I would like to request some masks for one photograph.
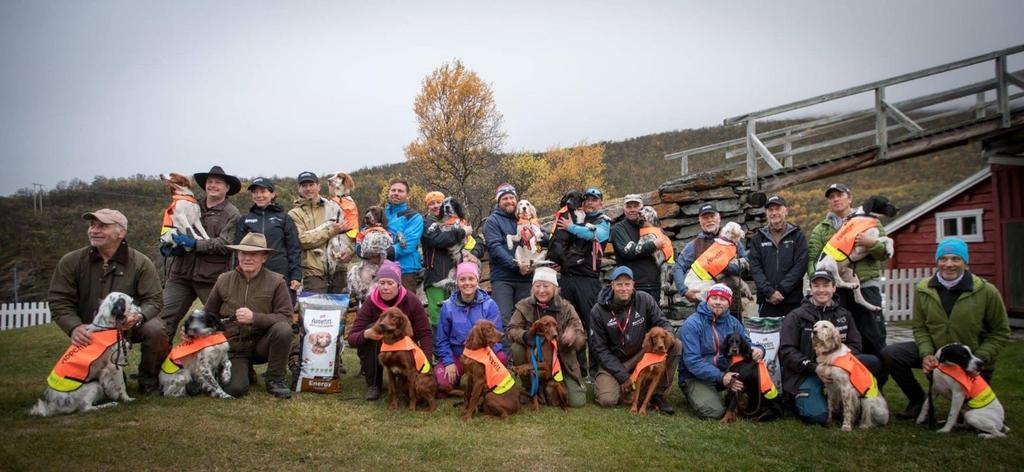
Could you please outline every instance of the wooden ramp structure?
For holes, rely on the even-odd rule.
[[[1024,127],[1024,70],[1007,71],[1008,58],[1024,52],[1023,44],[1001,50],[725,119],[724,124],[744,127],[746,132],[743,137],[664,155],[666,160],[679,159],[682,176],[688,175],[694,159],[717,159],[709,166],[714,170],[745,168],[745,178],[754,189],[769,192],[804,182],[927,154],[976,141],[1003,140],[1018,141]],[[923,84],[937,75],[992,62],[992,78],[893,103],[886,99],[886,89],[917,81]],[[803,121],[797,124],[762,132],[757,131],[757,122],[781,118],[786,113],[811,112],[810,107],[863,94],[873,94],[874,107]]]

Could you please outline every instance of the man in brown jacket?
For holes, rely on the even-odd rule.
[[[170,265],[168,279],[165,284],[163,294],[164,311],[161,316],[166,326],[168,339],[173,340],[179,323],[190,308],[197,297],[205,303],[218,276],[231,268],[231,252],[226,246],[234,242],[236,222],[240,215],[236,207],[227,201],[227,197],[239,193],[242,184],[237,177],[226,174],[220,166],[213,166],[209,172],[193,174],[196,183],[206,191],[206,198],[199,200],[201,220],[211,239],[195,240],[183,234],[181,245],[172,249],[168,247],[160,248],[165,257],[173,257]]]
[[[264,268],[268,255],[276,251],[268,248],[263,233],[249,233],[236,245],[226,246],[237,253],[238,269],[220,274],[210,293],[205,305],[205,311],[219,314],[224,319],[225,333],[229,342],[229,357],[231,361],[231,381],[223,387],[225,392],[234,397],[245,396],[254,380],[250,378],[252,365],[267,362],[266,390],[277,398],[291,398],[291,393],[285,382],[285,370],[292,337],[291,320],[292,306],[288,287],[282,276]]]
[[[127,232],[127,220],[121,212],[109,209],[101,209],[82,216],[90,222],[87,232],[90,245],[64,255],[57,264],[51,280],[48,298],[53,320],[71,339],[76,346],[87,346],[91,340],[88,328],[103,299],[111,292],[121,292],[130,296],[141,309],[140,313],[127,313],[126,326],[132,326],[129,339],[135,343],[141,342],[142,352],[138,378],[141,393],[147,395],[160,392],[158,377],[160,364],[169,352],[169,341],[159,314],[163,305],[159,278],[153,262],[139,251],[129,248],[124,238]]]

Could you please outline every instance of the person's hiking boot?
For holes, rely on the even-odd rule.
[[[651,404],[654,409],[659,411],[663,414],[670,415],[674,415],[675,411],[673,406],[669,402],[664,399],[662,395],[653,395],[651,399]]]
[[[911,403],[903,411],[896,413],[895,416],[900,419],[907,420],[916,420],[920,414],[923,405],[919,403]]]
[[[279,399],[291,399],[291,389],[289,389],[284,380],[276,380],[266,379],[266,391]]]
[[[379,386],[369,386],[366,391],[365,400],[370,401],[375,401],[380,398],[381,390]]]

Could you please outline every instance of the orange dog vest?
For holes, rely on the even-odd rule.
[[[506,368],[497,357],[490,347],[485,347],[478,349],[463,349],[463,355],[483,365],[485,369],[485,377],[487,387],[497,394],[501,394],[511,389],[514,384],[514,379]]]
[[[166,209],[165,209],[162,221],[161,236],[174,228],[172,217],[176,205],[178,201],[183,200],[198,204],[197,200],[194,196],[186,195],[172,195],[172,201]]]
[[[179,371],[184,364],[183,360],[187,357],[192,355],[207,347],[213,346],[227,342],[227,339],[223,333],[219,332],[207,336],[192,338],[179,344],[173,348],[161,366],[162,371],[169,374],[173,374]]]
[[[850,377],[851,383],[862,398],[871,398],[878,395],[877,381],[871,372],[856,358],[852,352],[847,352],[846,354],[833,360],[832,365],[846,371]]]
[[[556,340],[551,340],[552,348],[552,356],[553,358],[551,366],[551,370],[552,378],[557,382],[563,382],[563,377],[562,370],[558,353],[557,343]]]
[[[967,406],[974,409],[981,408],[986,406],[997,398],[985,379],[980,376],[970,376],[958,365],[942,363],[936,368],[952,378],[959,383],[964,390],[968,399]]]
[[[357,204],[351,196],[347,195],[341,198],[335,197],[331,199],[338,204],[342,211],[342,217],[343,221],[349,224],[352,229],[345,233],[348,236],[354,239],[358,235],[359,219]]]
[[[368,227],[358,233],[356,237],[356,241],[361,243],[365,239],[366,235],[372,232],[387,232],[386,228],[379,226],[371,226],[373,227]]]
[[[866,216],[858,216],[847,221],[843,225],[830,239],[823,250],[827,254],[837,261],[844,261],[852,253],[857,235],[869,229],[877,227],[878,222],[875,218]]]
[[[771,376],[767,368],[766,364],[763,360],[757,361],[758,366],[759,388],[760,393],[767,399],[771,400],[777,397],[778,391],[772,380]],[[733,356],[730,363],[734,364],[743,361],[743,356]]]
[[[671,244],[671,241],[660,228],[653,226],[648,226],[639,228],[639,233],[641,237],[650,234],[654,234],[657,240],[662,240],[667,243],[661,248],[661,250],[665,257],[666,261],[670,264],[674,264],[674,257],[673,248]]]
[[[381,343],[380,352],[412,351],[417,371],[423,374],[427,374],[431,371],[431,366],[429,361],[420,347],[407,335],[393,344]]]
[[[118,334],[116,329],[110,329],[91,333],[91,342],[86,346],[82,347],[71,345],[58,360],[47,379],[48,386],[55,390],[63,392],[68,392],[76,390],[84,383],[90,380],[89,375],[92,364],[111,346],[117,342]]]
[[[636,383],[641,372],[652,365],[666,361],[667,355],[665,354],[660,354],[648,352],[645,352],[640,361],[634,369],[630,377],[631,382],[634,388],[637,387]]]
[[[720,239],[716,238],[713,244],[706,249],[696,260],[691,267],[697,276],[702,280],[708,281],[713,279],[723,272],[731,260],[736,257],[737,251],[737,246],[729,242],[724,242]]]

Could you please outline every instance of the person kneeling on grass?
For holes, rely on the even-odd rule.
[[[479,288],[479,270],[475,262],[465,262],[458,264],[456,271],[457,291],[441,304],[435,336],[435,353],[441,365],[433,371],[440,387],[438,392],[445,392],[457,386],[464,372],[461,357],[469,332],[478,320],[487,320],[493,322],[499,331],[503,331],[499,308],[494,300],[483,290]],[[503,364],[507,364],[507,358],[500,343],[493,347],[498,358]]]
[[[560,335],[557,344],[558,358],[563,371],[569,406],[574,408],[582,406],[586,403],[586,390],[583,384],[583,378],[578,359],[577,353],[586,346],[587,336],[582,323],[573,306],[559,295],[557,273],[551,268],[541,267],[534,270],[531,295],[515,304],[505,337],[509,342],[509,346],[515,365],[530,364],[529,350],[536,346],[536,338],[528,333],[534,322],[544,316],[552,316],[556,321]]]
[[[723,284],[716,284],[708,291],[706,300],[699,304],[695,313],[686,319],[680,332],[680,337],[683,344],[683,362],[679,363],[679,386],[685,395],[692,410],[700,419],[719,419],[726,413],[721,391],[728,389],[734,391],[742,391],[743,385],[736,372],[724,372],[720,366],[725,364],[723,360],[727,358],[725,340],[732,333],[739,333],[752,348],[754,360],[762,360],[765,350],[760,346],[752,343],[742,323],[735,317],[730,315],[729,309],[733,296],[732,290]]]
[[[635,288],[633,271],[628,266],[619,266],[613,271],[611,283],[603,288],[590,314],[592,331],[590,346],[598,361],[598,370],[595,379],[595,400],[601,407],[610,407],[624,403],[632,397],[630,374],[643,357],[643,340],[649,330],[656,326],[672,332],[674,328],[663,315],[656,299],[649,293]],[[664,396],[671,383],[672,373],[679,361],[682,345],[677,339],[668,352],[666,375],[658,385],[651,400],[653,408],[669,415],[674,414],[674,409]]]

